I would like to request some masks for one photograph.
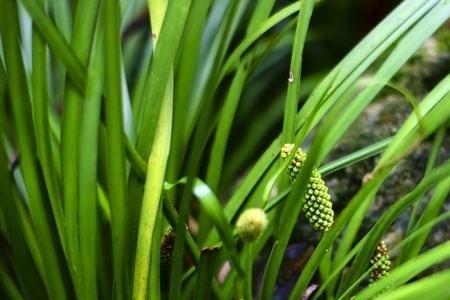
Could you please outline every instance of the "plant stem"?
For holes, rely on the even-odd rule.
[[[126,200],[125,152],[124,150],[121,88],[120,42],[119,19],[120,13],[118,0],[110,0],[103,3],[104,23],[105,37],[104,35],[105,65],[105,96],[106,130],[107,144],[108,172],[107,176],[108,190],[108,195],[111,203],[112,223],[113,258],[114,282],[114,296],[117,300],[126,298],[125,288],[124,267],[125,232]]]

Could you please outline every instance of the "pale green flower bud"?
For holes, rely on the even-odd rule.
[[[240,237],[244,242],[251,242],[259,238],[268,225],[268,221],[266,213],[262,209],[258,208],[249,208],[244,211],[239,217],[236,223],[236,231]]]

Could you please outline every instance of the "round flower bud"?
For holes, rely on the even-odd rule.
[[[387,247],[384,241],[380,241],[376,248],[374,253],[370,261],[373,268],[370,274],[369,279],[372,283],[380,279],[388,274],[391,268],[391,263]]]
[[[244,242],[251,242],[259,238],[262,233],[266,228],[268,224],[267,216],[263,210],[259,208],[251,208],[245,210],[239,217],[236,223],[236,231],[240,237]]]

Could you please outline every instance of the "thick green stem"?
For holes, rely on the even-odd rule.
[[[153,237],[157,215],[160,211],[160,203],[168,157],[170,147],[172,120],[172,85],[169,85],[164,99],[157,127],[152,150],[149,157],[146,181],[140,219],[137,246],[134,277],[133,296],[133,300],[142,300],[147,299],[149,276],[150,271],[155,272],[157,270],[150,270],[150,259],[158,259],[151,257],[151,253]],[[150,281],[150,288],[159,290],[159,286]]]
[[[126,298],[125,288],[124,267],[125,232],[126,200],[125,151],[124,147],[123,134],[122,100],[121,93],[121,73],[120,54],[121,50],[120,37],[120,13],[118,0],[112,0],[103,2],[104,23],[105,37],[104,35],[105,71],[105,104],[108,168],[107,172],[108,196],[111,202],[112,224],[113,258],[114,282],[114,293],[115,299],[122,299]]]

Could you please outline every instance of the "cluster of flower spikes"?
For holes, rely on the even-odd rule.
[[[170,274],[171,267],[172,263],[172,256],[173,250],[175,243],[175,233],[173,229],[169,228],[167,232],[164,235],[160,247],[160,272],[161,284],[165,289],[165,287],[169,288]]]
[[[328,192],[328,188],[323,180],[319,171],[315,168],[314,168],[308,183],[307,188],[303,210],[307,219],[316,230],[324,231],[328,231],[334,221],[334,212],[332,208],[331,196]],[[288,174],[293,182],[296,180],[298,174],[306,159],[306,155],[299,147],[296,151],[292,160],[288,167]],[[281,158],[284,159],[288,157],[294,148],[295,144],[285,144],[281,149]]]
[[[387,247],[384,241],[382,239],[377,246],[373,256],[370,261],[370,262],[373,267],[372,271],[371,271],[369,279],[372,283],[380,279],[388,274],[391,268],[391,263]]]

